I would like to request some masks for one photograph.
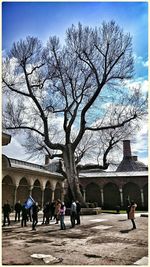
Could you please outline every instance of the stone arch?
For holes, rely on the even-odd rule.
[[[95,183],[89,183],[86,187],[86,202],[94,203],[99,206],[101,206],[101,197],[100,190],[99,186]]]
[[[17,189],[16,197],[16,201],[21,200],[19,201],[23,204],[25,202],[29,195],[29,185],[27,180],[24,176],[23,179],[22,177],[19,183],[19,185]]]
[[[37,202],[38,202],[39,206],[42,206],[42,194],[41,185],[38,179],[36,179],[33,185],[32,194],[33,199]]]
[[[11,167],[11,165],[10,161],[8,157],[4,155],[2,155],[2,165],[3,169],[10,167]]]
[[[10,205],[13,206],[14,204],[14,199],[15,189],[15,185],[13,183],[13,179],[8,175],[7,175],[3,178],[2,183],[2,205],[8,200]]]
[[[126,203],[126,197],[129,196],[130,201],[133,200],[137,203],[138,207],[136,208],[140,209],[142,205],[141,204],[141,196],[140,189],[138,185],[132,182],[129,182],[123,186],[123,202]]]
[[[144,206],[145,210],[148,210],[148,184],[145,184],[144,188],[143,186],[144,201]]]
[[[103,190],[104,196],[104,208],[109,209],[116,209],[116,206],[121,205],[120,196],[119,190],[118,186],[114,183],[108,183],[104,186]]]
[[[57,199],[61,199],[61,195],[62,187],[60,182],[57,182],[55,189],[54,196],[55,201]]]
[[[52,196],[52,192],[50,180],[49,182],[48,180],[45,186],[44,195],[44,204],[47,202],[51,202]]]

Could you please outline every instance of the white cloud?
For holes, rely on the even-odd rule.
[[[129,81],[128,79],[125,83],[125,87],[126,85],[128,89],[132,90],[136,88],[138,89],[140,88],[142,93],[147,93],[148,91],[148,80],[144,79],[141,77],[137,78],[139,79],[133,79]]]
[[[9,158],[13,158],[18,160],[27,161],[29,157],[26,153],[24,148],[21,144],[21,141],[22,143],[24,137],[20,135],[16,135],[15,137],[11,137],[11,142],[7,146],[3,146],[2,150],[3,154],[7,156]],[[29,162],[40,164],[41,163],[36,161],[38,160],[31,159],[30,161],[29,159]]]
[[[148,61],[144,62],[143,61],[143,66],[146,67],[148,67]]]
[[[132,148],[133,146],[133,152],[139,155],[139,159],[140,158],[144,160],[146,160],[148,147],[148,123],[146,119],[144,120],[140,123],[140,127],[139,131],[135,134],[134,142]]]
[[[148,67],[148,61],[144,61],[143,57],[142,56],[138,56],[135,54],[133,55],[135,63],[143,66],[144,67]]]
[[[25,158],[25,152],[19,141],[16,139],[19,137],[15,138],[17,137],[12,137],[11,140],[10,144],[7,144],[9,145],[3,147],[3,153],[8,157],[17,159],[24,160]]]

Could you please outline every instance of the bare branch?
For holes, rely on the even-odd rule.
[[[5,127],[6,130],[19,130],[23,129],[28,130],[26,129],[33,131],[37,133],[43,137],[44,137],[44,133],[42,133],[38,130],[34,128],[27,126],[17,126],[19,127],[15,126],[13,127]]]
[[[91,127],[86,127],[85,130],[95,131],[104,130],[110,129],[114,129],[122,127],[127,123],[128,123],[136,118],[137,118],[137,114],[134,114],[133,116],[128,119],[125,120],[121,123],[119,123],[115,125],[111,125],[100,127],[93,128]]]

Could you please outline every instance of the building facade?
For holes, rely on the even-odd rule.
[[[106,209],[115,209],[116,205],[124,208],[126,207],[126,200],[127,196],[132,200],[136,202],[138,206],[138,209],[142,209],[147,210],[148,208],[148,175],[147,171],[140,172],[107,172],[103,173],[99,172],[91,171],[92,172],[80,174],[80,180],[81,190],[83,193],[84,198],[86,202],[96,203],[97,205]]]
[[[14,207],[16,201],[20,200],[23,204],[30,195],[38,202],[41,207],[48,201],[52,202],[54,199],[58,199],[64,200],[64,178],[59,172],[55,172],[54,168],[47,170],[47,165],[45,164],[44,166],[14,159],[8,158],[4,155],[2,155],[2,205],[8,200],[11,206]],[[2,144],[7,145],[10,141],[11,137],[9,135],[3,134],[2,139]]]
[[[106,172],[94,169],[90,169],[85,172],[80,172],[79,176],[80,186],[85,202],[95,203],[96,206],[98,206],[109,209],[113,209],[117,206],[125,207],[126,203],[126,197],[129,196],[130,200],[134,200],[137,204],[139,209],[148,209],[148,172],[147,168],[144,164],[137,161],[137,157],[132,157],[131,153],[130,142],[126,140],[124,143],[124,153],[123,158],[116,172]],[[39,204],[42,208],[47,201],[51,202],[59,198],[63,201],[65,200],[66,204],[70,203],[69,196],[69,192],[66,180],[59,172],[59,165],[55,163],[53,165],[46,160],[45,165],[34,164],[23,161],[7,158],[4,154],[2,157],[2,204],[8,200],[13,208],[18,199],[23,204],[30,194]],[[4,134],[3,139],[3,145],[7,145],[12,138],[8,135]]]

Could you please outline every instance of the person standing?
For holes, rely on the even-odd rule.
[[[27,209],[27,220],[31,220],[29,221],[32,222],[32,213],[31,215],[32,211],[32,205],[31,207]]]
[[[35,226],[37,225],[38,221],[38,214],[39,208],[38,207],[38,203],[37,202],[33,204],[32,211],[32,230],[36,230]]]
[[[80,223],[80,216],[81,206],[79,202],[80,201],[76,201],[76,215],[77,225],[81,224]]]
[[[51,213],[50,219],[51,221],[54,217],[55,219],[55,201],[53,201],[50,205],[50,215]]]
[[[75,225],[76,213],[77,215],[76,206],[77,206],[75,201],[72,201],[70,212],[71,218],[71,227],[73,228]]]
[[[45,224],[49,224],[50,220],[50,204],[48,201],[45,206],[45,217],[46,219]]]
[[[132,200],[131,202],[129,214],[129,220],[130,218],[133,226],[132,230],[136,229],[136,225],[134,219],[135,221],[135,210],[137,206],[137,204]]]
[[[27,226],[28,212],[28,211],[25,207],[25,203],[22,207],[22,214],[21,227],[26,226]]]
[[[22,208],[22,204],[21,206],[20,199],[17,203],[16,201],[15,208],[15,222],[16,222],[18,218],[18,222],[20,222],[20,215]]]
[[[3,208],[3,212],[4,218],[3,225],[4,227],[6,223],[6,219],[9,227],[10,224],[10,217],[9,217],[11,210],[10,204],[9,203],[7,199],[7,201],[4,205]]]
[[[66,208],[64,202],[61,203],[60,212],[60,229],[62,230],[66,230],[66,225],[65,227],[64,219]]]
[[[44,224],[46,219],[46,203],[43,207],[43,219],[42,224]]]
[[[58,224],[58,222],[60,219],[60,211],[61,205],[61,201],[58,199],[55,204],[55,213],[56,223],[54,224]]]

